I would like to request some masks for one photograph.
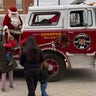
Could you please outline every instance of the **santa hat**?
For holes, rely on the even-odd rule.
[[[9,15],[7,16],[11,17],[13,15],[11,14],[19,15],[16,7],[10,7],[10,9],[8,9]]]
[[[14,14],[15,13],[16,15],[17,11],[17,8],[15,7],[11,7],[8,9],[9,13],[13,13]]]

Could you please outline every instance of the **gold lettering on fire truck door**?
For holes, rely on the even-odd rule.
[[[45,39],[54,39],[58,36],[61,36],[61,32],[43,32],[45,33],[41,33],[41,36]]]

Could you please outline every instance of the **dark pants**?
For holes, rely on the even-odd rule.
[[[39,77],[40,68],[32,68],[28,69],[25,69],[24,72],[27,85],[28,89],[28,96],[35,96],[35,92],[37,85],[37,84]]]

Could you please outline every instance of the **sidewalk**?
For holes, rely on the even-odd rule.
[[[3,92],[0,90],[0,96],[27,96],[27,91],[26,84],[24,80],[14,80],[14,83],[15,87],[13,89],[9,88],[9,83],[7,79],[6,86],[6,92]],[[0,87],[1,89],[1,80],[0,82]]]
[[[90,69],[92,70],[81,70],[75,71],[77,70],[72,70],[68,71],[65,78],[63,78],[65,79],[57,82],[48,82],[47,93],[48,91],[49,96],[95,96],[96,94],[96,70]],[[14,79],[14,83],[17,85],[13,88],[15,89],[12,89],[8,87],[9,85],[9,83],[7,79],[6,86],[6,92],[3,92],[0,90],[0,96],[27,96],[27,89],[25,81],[26,80],[22,77],[18,78],[20,77],[15,77]],[[36,96],[41,96],[40,85],[39,81],[38,84],[36,91]],[[1,79],[0,81],[0,87],[1,89]]]
[[[15,85],[14,89],[12,89],[8,87],[9,85],[9,83],[7,79],[6,86],[6,92],[3,92],[0,90],[0,96],[27,96],[27,87],[24,79],[15,79],[14,77],[14,85]],[[63,91],[64,93],[64,87],[63,89],[64,86],[62,82],[49,82],[48,84],[47,91],[49,95],[50,96],[64,96]],[[36,92],[36,96],[41,96],[40,85],[39,81],[37,87]],[[1,79],[0,81],[0,87],[1,89]]]
[[[27,96],[27,87],[24,79],[21,80],[21,79],[20,80],[18,79],[18,80],[14,80],[14,85],[15,85],[14,89],[12,89],[8,87],[9,85],[8,79],[6,83],[6,92],[3,92],[0,90],[0,96]],[[57,95],[54,93],[54,95],[53,94],[52,90],[53,90],[53,87],[55,88],[55,86],[53,86],[53,87],[49,85],[51,84],[51,82],[50,83],[48,83],[48,87],[50,86],[50,87],[52,87],[52,88],[47,88],[47,90],[50,96],[58,96],[58,95]],[[41,96],[41,91],[40,91],[40,83],[38,82],[38,85],[36,90],[36,96]],[[1,80],[0,80],[0,88],[1,88]],[[59,96],[61,96],[60,94]],[[62,96],[64,96],[62,95]],[[59,94],[59,93],[58,94]]]
[[[70,80],[68,81],[52,82],[49,82],[48,84],[47,91],[49,95],[50,96],[95,96],[96,94],[96,81],[86,81],[88,82],[84,81],[75,81],[77,82],[71,81]],[[7,80],[6,88],[6,92],[1,92],[1,89],[0,92],[0,96],[27,96],[27,90],[25,80],[15,80],[16,85],[14,89],[9,88],[8,86],[8,82]],[[41,96],[40,86],[39,82],[36,90],[36,96]],[[1,83],[0,81],[0,85],[1,87]]]

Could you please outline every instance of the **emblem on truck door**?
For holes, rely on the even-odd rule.
[[[74,43],[75,47],[77,47],[79,49],[83,49],[87,48],[90,44],[91,42],[90,38],[87,34],[83,33],[76,35],[74,39]]]

